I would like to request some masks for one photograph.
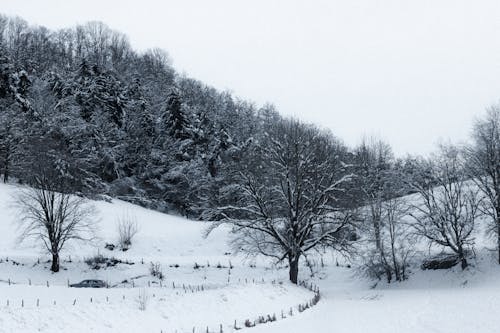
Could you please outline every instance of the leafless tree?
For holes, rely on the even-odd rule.
[[[32,187],[23,189],[15,199],[20,212],[19,219],[22,227],[21,240],[32,238],[41,242],[46,249],[52,256],[51,271],[58,272],[60,267],[59,254],[69,240],[89,241],[95,238],[95,228],[94,209],[83,198],[63,189],[59,180],[43,175],[34,177]]]
[[[416,242],[416,238],[412,232],[407,220],[409,216],[410,205],[405,197],[396,197],[387,199],[381,203],[379,208],[380,214],[379,232],[380,242],[376,242],[373,238],[373,224],[361,224],[360,230],[366,237],[366,241],[361,241],[357,244],[362,248],[359,252],[363,261],[360,270],[370,277],[379,279],[384,276],[389,284],[394,279],[397,281],[404,281],[408,276],[408,271],[409,261],[415,253],[414,246]],[[364,207],[364,210],[370,211],[370,207]]]
[[[391,164],[394,158],[391,147],[386,143],[381,140],[373,138],[364,138],[361,144],[356,150],[356,162],[358,169],[357,175],[360,180],[360,189],[363,198],[363,202],[369,207],[369,214],[368,219],[373,226],[374,233],[374,237],[377,248],[381,248],[381,236],[380,227],[382,215],[382,206],[385,200],[391,197],[393,188],[390,184],[392,180]]]
[[[377,138],[372,137],[370,138],[363,138],[362,142],[355,151],[356,175],[357,183],[359,190],[359,198],[365,222],[361,225],[361,229],[364,233],[370,243],[374,243],[374,247],[373,251],[368,251],[367,255],[369,259],[365,267],[369,272],[369,275],[373,275],[379,278],[385,274],[390,283],[393,273],[391,266],[388,262],[383,236],[384,223],[383,218],[385,202],[398,194],[400,187],[396,188],[393,181],[398,178],[394,173],[391,167],[394,159],[391,148],[388,144]],[[367,247],[372,247],[369,243]]]
[[[118,234],[118,242],[120,247],[123,251],[127,251],[131,247],[133,239],[139,230],[137,220],[135,216],[127,213],[118,220],[117,228]]]
[[[413,185],[419,197],[419,202],[412,206],[413,210],[411,214],[415,221],[413,225],[417,235],[424,237],[432,244],[436,244],[450,249],[457,255],[463,269],[467,268],[467,251],[474,246],[473,232],[481,201],[478,190],[468,179],[464,165],[464,161],[458,149],[450,146],[442,146],[440,153],[434,160],[429,161],[432,172],[428,186],[424,183]]]
[[[395,277],[396,281],[404,281],[407,277],[407,272],[408,262],[415,252],[414,247],[415,243],[415,239],[409,229],[409,227],[405,220],[409,217],[409,206],[407,200],[403,197],[389,199],[383,203],[383,220],[387,236],[385,237],[389,254],[384,260],[386,265],[389,266]]]
[[[293,120],[285,120],[274,124],[268,129],[266,139],[255,146],[255,151],[248,154],[248,166],[239,172],[239,184],[228,187],[232,194],[238,197],[237,205],[220,207],[224,219],[215,225],[228,222],[236,233],[235,244],[238,248],[251,254],[260,254],[274,258],[279,262],[287,259],[289,266],[289,278],[293,283],[297,283],[300,258],[309,252],[325,244],[336,245],[342,247],[346,242],[346,228],[350,222],[350,214],[340,209],[336,204],[337,197],[350,177],[346,172],[345,165],[341,162],[342,146],[331,136],[320,132],[314,127],[305,125]]]
[[[485,197],[484,213],[491,218],[491,232],[496,236],[498,251],[498,262],[500,265],[500,104],[489,108],[485,117],[476,121],[473,132],[473,144],[467,147],[468,168],[472,179]]]

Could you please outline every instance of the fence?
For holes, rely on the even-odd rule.
[[[258,316],[252,319],[236,320],[232,323],[225,326],[221,324],[216,327],[194,327],[189,332],[166,330],[160,330],[160,333],[223,333],[226,327],[226,331],[239,330],[243,328],[249,328],[258,325],[285,319],[307,310],[317,304],[321,298],[319,289],[316,285],[303,281],[299,281],[298,285],[309,290],[314,293],[313,297],[307,301],[283,310],[278,313],[271,313]],[[207,284],[199,284],[195,285],[180,283],[173,281],[167,283],[160,279],[157,281],[147,280],[146,282],[148,287],[167,288],[182,291],[184,294],[202,292],[207,290],[220,288],[223,285]],[[114,302],[118,299],[124,301],[128,298],[124,295],[111,297],[109,295],[99,298],[90,297],[85,299],[81,298],[75,298],[68,302],[59,304],[66,306],[70,305],[75,306],[84,302],[104,304]],[[37,307],[51,305],[56,306],[58,304],[55,300],[42,302],[38,298],[31,302],[27,302],[23,299],[13,302],[8,299],[4,300],[4,305],[8,307]],[[238,284],[263,284],[267,282],[264,278],[259,279],[251,278],[238,278]],[[231,269],[234,268],[229,260],[229,266],[223,266],[219,263],[213,268],[224,269],[228,269],[228,276],[225,285],[229,285],[231,281]],[[135,280],[148,275],[144,275],[132,278],[126,283],[133,288],[140,287],[135,285]],[[15,282],[10,278],[6,280],[0,279],[0,281],[9,285],[19,285],[24,283]],[[48,280],[43,284],[37,286],[44,285],[48,288],[52,287]],[[205,267],[195,263],[193,268],[197,269]],[[26,282],[31,286],[33,281],[29,278]],[[271,280],[272,285],[278,283],[276,280]],[[151,297],[155,298],[157,294],[153,293]],[[66,284],[69,288],[69,279]],[[206,267],[210,267],[209,262]],[[171,267],[180,267],[177,265]],[[0,298],[0,306],[2,301]]]
[[[271,314],[261,315],[252,320],[246,319],[242,321],[235,320],[233,324],[225,326],[228,332],[235,331],[245,328],[250,328],[259,325],[285,319],[288,317],[294,316],[294,309],[299,313],[300,313],[309,309],[316,305],[320,300],[321,296],[319,287],[311,283],[308,283],[304,281],[300,281],[298,285],[311,291],[315,294],[313,297],[307,301],[299,304],[286,310],[282,310],[278,317],[275,313]],[[160,333],[224,333],[224,328],[223,324],[219,324],[219,326],[211,330],[209,326],[206,326],[202,328],[193,327],[191,331],[189,332],[174,330],[176,331],[168,330],[160,330]]]

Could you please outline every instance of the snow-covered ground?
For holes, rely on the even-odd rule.
[[[19,243],[15,208],[11,205],[16,186],[0,184],[0,332],[193,332],[220,331],[233,332],[234,324],[248,332],[317,332],[321,333],[340,332],[498,332],[500,325],[500,268],[495,265],[494,253],[481,249],[470,270],[463,272],[458,268],[447,271],[421,271],[416,268],[408,281],[389,285],[382,283],[376,284],[360,277],[354,269],[328,264],[311,280],[321,287],[322,298],[316,306],[302,313],[297,312],[297,305],[310,300],[313,294],[303,288],[291,285],[286,281],[287,271],[283,268],[274,268],[264,259],[255,260],[232,254],[228,242],[228,229],[217,229],[207,237],[203,237],[207,224],[151,211],[117,200],[93,203],[97,212],[100,238],[93,245],[73,243],[62,254],[62,270],[55,275],[49,271],[48,257],[39,246],[32,242]],[[131,249],[126,252],[105,250],[104,243],[116,243],[116,221],[125,214],[136,216],[140,228]],[[96,270],[90,268],[83,260],[98,254],[119,259],[129,263]],[[69,289],[67,285],[86,278],[104,279],[114,288],[102,289]],[[279,321],[250,328],[244,328],[244,320],[275,313]],[[149,270],[151,262],[161,264],[165,278],[162,282],[151,276]],[[301,269],[301,278],[310,279],[306,267]],[[140,311],[140,299],[147,298],[145,309]],[[328,254],[324,259],[327,264],[337,260]],[[286,318],[281,320],[282,309]],[[292,307],[293,317],[288,311]]]
[[[427,333],[431,332],[442,333],[473,333],[500,332],[500,286],[498,282],[500,278],[500,267],[491,268],[495,260],[486,260],[463,274],[459,268],[448,271],[416,272],[409,281],[388,285],[384,284],[372,289],[369,283],[365,283],[354,277],[352,270],[331,269],[325,279],[319,282],[322,292],[322,301],[315,307],[295,317],[279,322],[256,327],[252,332],[259,333],[311,332],[362,333]],[[480,271],[473,272],[476,268]]]

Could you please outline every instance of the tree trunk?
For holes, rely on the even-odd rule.
[[[53,253],[52,256],[52,260],[51,271],[56,272],[58,272],[60,267],[59,266],[59,254],[57,253]]]
[[[497,202],[496,213],[496,219],[497,235],[497,239],[498,257],[498,262],[500,265],[500,201],[498,204]]]
[[[465,270],[467,268],[468,264],[466,258],[462,258],[461,261],[461,266],[462,270]]]
[[[382,244],[380,230],[380,221],[376,220],[374,220],[374,233],[375,237],[376,249],[382,252]]]
[[[4,169],[3,182],[6,183],[8,182],[9,178],[9,165],[10,161],[9,152],[7,152],[5,157],[4,164],[5,162]]]
[[[379,214],[381,202],[377,202],[375,205],[377,206],[375,207],[371,206],[371,212],[372,216],[371,216],[374,229],[374,233],[375,239],[376,249],[381,252],[382,244],[380,228],[380,212]]]
[[[289,256],[289,277],[291,282],[295,284],[299,283],[298,282],[299,259],[301,257],[297,256],[291,256],[293,255]]]
[[[392,273],[390,268],[386,265],[385,269],[386,273],[387,283],[390,284],[392,280]]]
[[[6,165],[4,169],[4,173],[3,180],[4,183],[7,183],[9,179],[9,172],[8,165]]]
[[[392,255],[394,270],[396,281],[401,282],[402,280],[402,278],[399,265],[397,261],[395,252],[394,245],[392,245]]]
[[[467,261],[465,257],[463,249],[460,247],[458,251],[458,255],[459,259],[461,262],[461,267],[463,271],[468,265]]]

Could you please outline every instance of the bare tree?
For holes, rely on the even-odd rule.
[[[120,247],[123,251],[127,251],[131,247],[133,239],[139,230],[137,220],[135,216],[127,213],[118,220],[117,228],[118,234],[118,242]]]
[[[384,202],[383,207],[383,220],[387,236],[385,237],[389,254],[384,260],[386,264],[394,274],[396,281],[404,281],[407,277],[407,269],[409,260],[415,252],[414,247],[415,243],[415,239],[409,229],[409,227],[405,220],[409,215],[409,205],[405,198],[399,197],[390,199]]]
[[[381,204],[380,209],[379,232],[380,242],[376,242],[373,238],[373,224],[362,224],[361,229],[367,236],[366,241],[360,241],[359,244],[363,249],[360,253],[364,264],[360,267],[361,271],[370,277],[379,279],[384,276],[389,284],[394,279],[399,282],[407,279],[408,275],[407,269],[409,265],[409,261],[415,253],[414,247],[416,240],[407,222],[410,207],[405,197],[396,197],[384,200]],[[371,210],[368,206],[364,210]]]
[[[381,140],[374,138],[368,139],[364,138],[361,144],[357,149],[355,153],[358,172],[357,173],[360,185],[361,196],[369,208],[369,218],[374,230],[374,236],[377,248],[381,248],[381,243],[380,228],[382,213],[382,206],[385,200],[391,197],[393,193],[393,187],[388,186],[392,181],[392,172],[391,167],[394,160],[391,147],[386,143]]]
[[[498,251],[498,262],[500,265],[500,105],[496,105],[487,110],[486,116],[475,123],[473,133],[473,144],[467,147],[468,168],[472,179],[485,197],[484,213],[490,217],[492,222],[491,229],[492,233],[496,235]]]
[[[413,185],[419,197],[419,202],[412,207],[414,211],[410,215],[417,221],[413,225],[417,235],[424,237],[432,244],[436,244],[450,249],[457,255],[463,269],[467,268],[467,253],[474,245],[473,231],[481,202],[478,190],[468,179],[465,171],[463,159],[457,148],[441,146],[441,153],[429,162],[432,173],[429,185],[424,183]]]
[[[374,275],[378,278],[385,274],[389,282],[392,280],[393,271],[387,258],[383,235],[384,224],[383,223],[384,205],[386,201],[395,196],[400,192],[400,187],[396,188],[394,185],[394,179],[398,179],[392,168],[394,158],[390,146],[381,140],[372,137],[368,139],[364,137],[362,142],[355,152],[355,160],[357,172],[357,176],[356,181],[358,186],[360,203],[364,208],[360,211],[364,212],[364,219],[366,223],[360,227],[368,237],[368,242],[373,242],[375,246],[373,251],[369,251],[368,255],[369,259],[365,268],[369,271],[369,275]]]
[[[20,210],[20,220],[22,228],[21,240],[32,238],[42,242],[47,251],[52,255],[52,260],[51,271],[58,272],[60,267],[59,260],[59,253],[70,240],[78,240],[89,241],[94,238],[95,226],[92,206],[88,205],[85,199],[74,194],[69,191],[65,191],[58,179],[49,177],[45,175],[35,177],[32,184],[32,187],[22,190],[15,200]]]
[[[293,283],[297,283],[300,258],[309,252],[327,243],[342,247],[346,242],[346,228],[350,222],[350,214],[343,211],[335,204],[345,182],[350,178],[341,159],[343,148],[331,135],[319,132],[316,128],[302,124],[293,120],[285,120],[273,124],[268,130],[263,143],[259,142],[247,156],[246,169],[239,171],[239,185],[231,185],[226,191],[239,199],[235,205],[221,207],[223,220],[215,224],[227,223],[231,224],[236,235],[235,244],[239,249],[251,254],[260,254],[274,258],[279,262],[287,259],[289,266],[289,278]]]

